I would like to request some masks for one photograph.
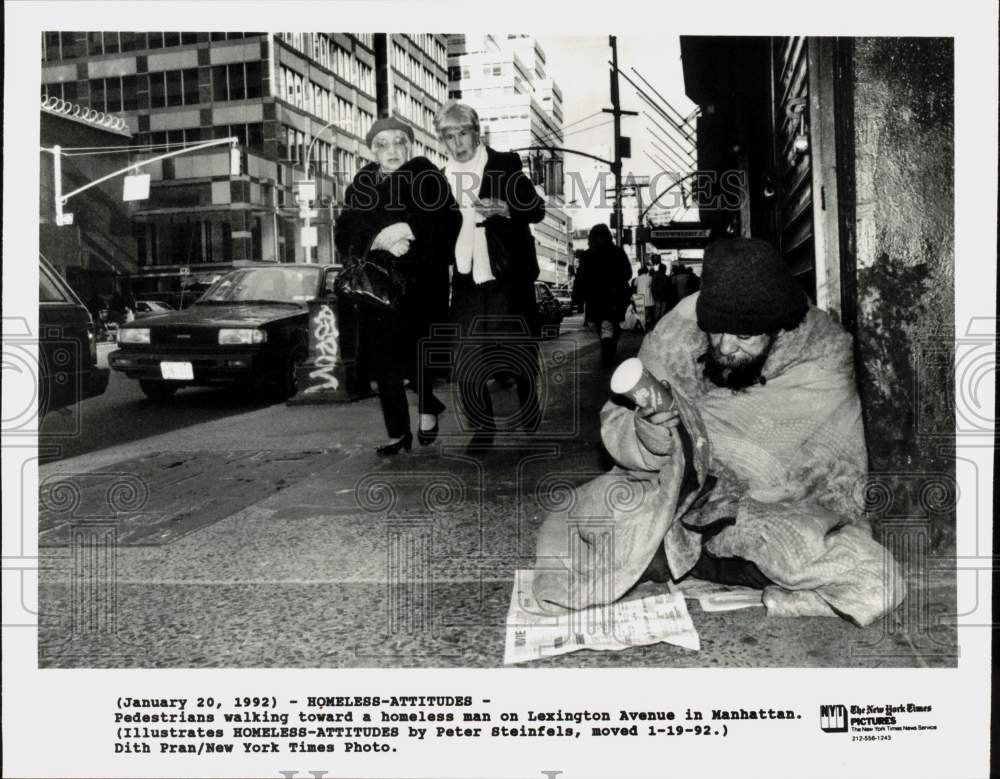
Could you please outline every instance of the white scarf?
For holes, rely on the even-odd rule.
[[[455,250],[457,272],[467,274],[471,271],[474,283],[480,284],[494,279],[490,264],[485,228],[476,224],[483,220],[474,207],[483,180],[487,157],[485,146],[480,143],[471,159],[463,163],[449,158],[444,170],[462,215],[462,223]]]

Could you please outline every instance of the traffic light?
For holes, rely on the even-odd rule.
[[[622,245],[632,245],[632,228],[624,228],[623,232],[622,241]]]

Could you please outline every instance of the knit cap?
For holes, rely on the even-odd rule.
[[[374,138],[378,133],[387,130],[398,130],[403,132],[412,144],[414,141],[414,132],[412,126],[394,117],[382,117],[374,122],[366,135],[366,145],[370,148]]]
[[[704,332],[755,335],[793,329],[799,325],[809,309],[809,299],[792,275],[783,259],[774,247],[763,239],[739,239],[718,240],[705,247],[700,294],[696,304],[697,323]]]

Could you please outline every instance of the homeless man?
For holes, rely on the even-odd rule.
[[[788,616],[840,615],[863,627],[900,603],[906,591],[898,567],[887,550],[874,540],[859,499],[868,468],[850,336],[826,313],[812,306],[775,249],[757,238],[714,242],[705,251],[701,291],[684,299],[645,337],[639,355],[647,371],[672,389],[672,407],[655,413],[610,400],[601,412],[603,442],[619,467],[577,488],[572,507],[550,513],[539,533],[534,594],[547,611],[614,602],[640,581],[696,578],[760,588],[769,614]]]

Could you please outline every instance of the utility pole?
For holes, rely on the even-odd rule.
[[[612,67],[610,75],[610,95],[612,107],[601,111],[613,114],[614,124],[614,157],[612,165],[612,169],[615,179],[613,220],[615,227],[616,243],[621,247],[623,227],[622,223],[621,198],[622,182],[621,178],[623,157],[630,157],[630,139],[621,136],[621,116],[626,115],[636,116],[637,112],[621,110],[619,94],[619,75],[617,51],[617,39],[613,35],[609,37],[609,44],[612,49]]]

